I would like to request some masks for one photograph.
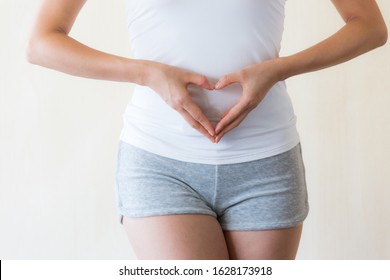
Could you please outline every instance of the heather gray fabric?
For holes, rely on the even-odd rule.
[[[288,151],[277,155],[257,160],[240,163],[216,165],[185,162],[157,155],[120,141],[118,148],[116,171],[116,190],[118,206],[118,213],[121,223],[123,216],[134,217],[142,217],[175,214],[204,214],[213,216],[219,221],[223,230],[261,230],[293,227],[304,221],[308,214],[309,209],[304,167],[300,143]]]

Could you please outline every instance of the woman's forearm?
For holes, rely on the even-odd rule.
[[[36,35],[31,37],[27,51],[27,58],[29,62],[35,64],[63,72],[69,74],[82,77],[97,79],[144,84],[144,80],[148,66],[150,62],[142,60],[131,59],[113,55],[96,50],[85,45],[79,42],[60,31],[53,31],[43,35]]]
[[[130,59],[113,55],[96,50],[85,45],[70,37],[69,34],[78,15],[87,0],[43,0],[34,24],[27,49],[27,58],[29,62],[76,76],[98,79],[127,82],[142,84],[149,68],[150,62],[142,60]]]
[[[385,23],[381,17],[373,19],[372,17],[367,18],[361,17],[354,17],[346,20],[345,26],[332,36],[321,42],[307,49],[295,54],[277,59],[278,63],[279,74],[280,80],[284,80],[288,78],[296,75],[318,70],[339,64],[347,61],[369,51],[382,45],[387,41],[387,29]]]

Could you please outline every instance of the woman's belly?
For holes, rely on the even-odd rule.
[[[183,117],[166,103],[163,100],[156,92],[149,88],[144,86],[136,86],[130,104],[131,108],[128,109],[132,119],[145,124],[151,124],[150,129],[153,130],[153,127],[169,130],[173,133],[190,136],[203,136],[198,131],[191,127]],[[267,94],[260,104],[256,108],[252,110],[240,125],[225,136],[227,139],[229,134],[233,135],[243,130],[247,131],[251,130],[255,133],[261,131],[265,133],[270,130],[277,129],[284,125],[290,124],[291,119],[295,118],[290,98],[286,92],[284,82],[280,82],[275,85]],[[194,85],[188,86],[188,91],[193,101],[197,104],[214,127],[220,121],[223,114],[237,103],[242,93],[242,88],[240,84],[236,83],[221,90],[207,90]]]

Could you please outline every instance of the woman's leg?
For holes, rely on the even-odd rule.
[[[140,259],[156,259],[160,260],[167,259],[190,259],[194,260],[211,259],[229,259],[229,257],[223,232],[217,220],[213,217],[209,215],[171,215],[157,216],[142,218],[133,218],[123,217],[123,224],[136,255]]]
[[[308,214],[309,208],[305,177],[304,166],[299,144],[286,152],[270,157],[234,165],[224,165],[219,168],[220,181],[218,207],[224,210],[218,218],[223,228],[229,253],[231,259],[295,259],[301,235],[303,222]]]
[[[231,259],[250,260],[273,260],[277,259],[280,260],[295,259],[301,235],[303,223],[297,226],[292,228],[274,230],[252,231],[226,231],[224,232],[229,254]]]

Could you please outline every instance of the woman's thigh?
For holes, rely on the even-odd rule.
[[[209,215],[190,215],[168,215],[138,218],[123,217],[123,224],[127,233],[130,242],[136,255],[140,259],[155,259],[162,260],[167,259],[171,260],[178,259],[194,260],[215,259],[229,259],[228,252],[223,232],[217,220],[213,217]]]
[[[272,230],[250,231],[225,231],[224,233],[230,257],[230,259],[249,260],[282,260],[295,259],[299,244],[303,225],[301,224],[291,228]]]

